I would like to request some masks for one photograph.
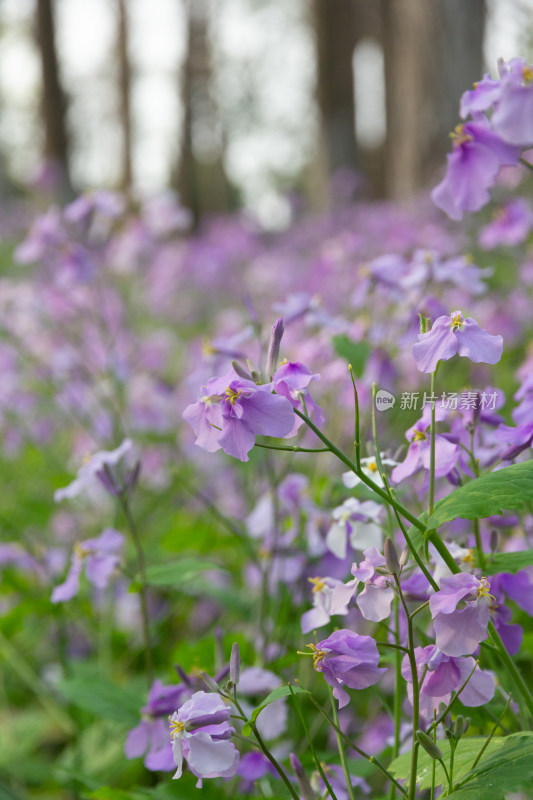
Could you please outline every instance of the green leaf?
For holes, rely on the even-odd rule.
[[[533,550],[526,550],[524,551],[505,553],[499,553],[492,556],[485,556],[484,574],[488,575],[501,573],[502,572],[515,573],[524,568],[533,565]],[[476,566],[480,566],[477,562],[476,557]]]
[[[504,800],[508,793],[526,789],[533,790],[533,732],[519,732],[504,738],[502,745],[486,758],[486,753],[476,767],[459,781],[461,785],[448,796],[454,800],[484,800],[488,797],[492,800]],[[533,793],[528,795],[533,798]],[[455,785],[459,782],[454,780]]]
[[[85,795],[85,797],[91,800],[141,800],[147,795],[136,792],[127,791],[104,786]]]
[[[121,722],[129,726],[135,726],[139,720],[139,709],[145,699],[135,691],[115,685],[98,673],[93,676],[85,676],[66,679],[61,681],[58,686],[63,695],[75,706],[90,712],[96,716]]]
[[[515,510],[525,507],[533,501],[533,459],[486,474],[457,489],[436,504],[434,512],[428,520],[428,528],[435,529],[444,523],[456,518],[471,519],[482,518],[500,514],[505,510]]]
[[[282,698],[295,694],[304,693],[309,694],[309,691],[297,685],[284,685],[273,690],[258,707],[253,710],[250,720],[242,727],[242,733],[244,736],[248,736],[252,734],[252,727],[261,711],[273,702]]]
[[[454,783],[468,774],[475,759],[486,741],[486,737],[468,737],[460,740],[456,749],[454,763]],[[416,781],[421,790],[431,788],[433,764],[436,764],[436,786],[443,784],[447,786],[445,774],[439,762],[435,762],[425,751],[419,748]],[[411,750],[396,758],[391,764],[388,769],[396,778],[405,779],[409,782],[411,757]],[[500,749],[506,738],[500,737],[493,737],[486,750],[484,756]],[[450,755],[450,746],[448,740],[438,739],[438,745],[443,753],[444,763],[448,766]]]
[[[370,350],[369,346],[365,341],[355,342],[344,335],[336,335],[332,340],[334,349],[338,356],[347,360],[352,366],[354,374],[358,377],[362,375]]]
[[[147,569],[146,574],[148,584],[155,586],[171,586],[175,588],[180,588],[195,581],[203,572],[214,569],[221,569],[218,565],[212,562],[196,558],[183,558],[178,560],[167,563],[151,565]]]

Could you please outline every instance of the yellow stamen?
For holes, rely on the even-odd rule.
[[[313,661],[313,665],[316,670],[318,665],[322,661],[327,654],[327,651],[319,650],[314,643],[310,643],[305,645],[314,652],[312,652]]]
[[[479,598],[484,597],[489,597],[491,610],[496,607],[496,597],[490,593],[490,583],[486,577],[482,577],[480,580],[480,585],[477,590],[477,594]]]
[[[213,346],[207,338],[204,338],[202,344],[202,353],[204,357],[211,356],[209,355],[214,355],[217,353],[217,349]]]
[[[532,68],[528,66],[524,66],[523,68],[522,66],[522,74],[523,78],[526,83],[529,83],[533,81],[533,70]]]
[[[378,471],[378,467],[375,461],[370,461],[367,465],[368,470],[371,472],[376,472]]]
[[[412,441],[413,442],[425,441],[427,438],[426,433],[422,431],[416,430],[415,429]]]
[[[474,557],[474,553],[473,549],[469,549],[468,554],[463,557],[463,563],[467,564],[470,566],[474,566],[475,561]]]
[[[308,580],[313,586],[312,592],[317,593],[321,592],[326,586],[325,582],[322,578],[318,577],[308,578]]]
[[[81,559],[90,554],[91,551],[86,549],[79,543],[75,543],[74,547],[74,551],[76,556]]]
[[[462,329],[464,322],[461,312],[456,312],[458,313],[454,314],[449,325],[454,331],[458,329]]]
[[[473,140],[472,136],[464,131],[464,124],[460,124],[455,127],[454,131],[449,134],[455,146],[459,146],[463,144]]]
[[[242,393],[242,390],[237,391],[237,392],[233,390],[228,386],[225,391],[225,393],[231,405],[234,406],[237,401],[240,397]]]
[[[173,739],[180,735],[184,731],[185,727],[181,721],[175,720],[169,715],[170,728],[171,726],[170,735],[172,739]]]

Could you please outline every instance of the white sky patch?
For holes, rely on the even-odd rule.
[[[356,117],[355,124],[356,138],[360,146],[370,148],[378,147],[383,144],[386,134],[385,78],[383,50],[379,43],[372,39],[364,39],[355,46],[353,59]]]

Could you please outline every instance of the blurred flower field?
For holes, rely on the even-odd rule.
[[[511,664],[531,687],[533,638],[533,487],[528,469],[532,439],[533,216],[529,175],[523,166],[503,166],[489,207],[461,222],[451,221],[424,197],[410,208],[345,199],[351,176],[339,176],[336,204],[327,215],[297,217],[284,233],[265,232],[243,216],[207,219],[193,232],[187,210],[170,193],[134,202],[104,190],[86,194],[61,210],[56,207],[5,231],[0,282],[1,576],[0,795],[7,798],[127,800],[203,797],[335,798],[413,796],[400,755],[418,747],[420,763],[437,765],[434,783],[455,796],[431,747],[457,749],[456,784],[473,768],[461,749],[494,734],[486,758],[531,725],[532,711]],[[488,478],[475,514],[464,505],[447,514],[442,498]],[[413,672],[408,657],[417,658],[420,738],[412,740]],[[514,493],[498,495],[498,472],[521,464]],[[432,724],[440,714],[451,732],[433,741]],[[403,512],[406,506],[424,531],[429,516],[440,523],[425,536]],[[529,776],[506,788],[527,792]],[[509,655],[500,664],[496,635]],[[419,535],[410,555],[405,536]],[[270,692],[274,700],[253,716]],[[354,429],[354,379],[358,406]],[[385,768],[376,771],[368,753]],[[435,540],[446,542],[446,558]]]

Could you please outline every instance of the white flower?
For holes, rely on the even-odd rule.
[[[362,472],[378,486],[383,487],[384,485],[375,457],[361,458],[361,466]],[[346,488],[353,488],[361,483],[361,479],[352,471],[348,471],[342,474],[342,481]],[[392,466],[396,466],[398,462],[396,462],[391,459],[384,458],[385,453],[380,453],[382,465]]]
[[[74,481],[67,486],[57,490],[54,494],[54,498],[55,502],[60,502],[64,499],[72,499],[85,491],[94,492],[94,490],[99,484],[97,473],[101,471],[106,465],[111,466],[116,465],[131,449],[133,445],[131,439],[125,439],[119,447],[112,451],[98,451],[87,459],[78,472],[77,476]]]
[[[347,552],[347,543],[349,538],[351,546],[355,549],[362,551],[370,547],[382,548],[382,530],[379,524],[376,524],[382,514],[382,506],[372,501],[359,501],[354,498],[348,498],[343,504],[335,509],[332,514],[334,521],[326,537],[326,544],[329,550],[340,559],[345,559]]]

